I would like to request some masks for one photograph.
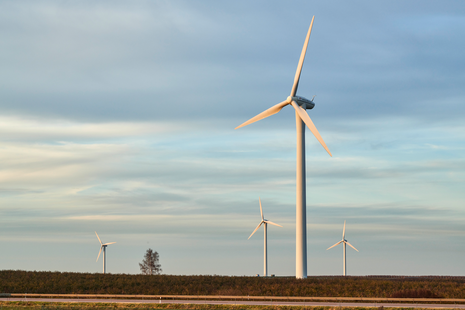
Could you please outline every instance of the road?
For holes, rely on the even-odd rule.
[[[277,301],[245,301],[205,300],[169,300],[139,299],[98,299],[58,298],[50,299],[52,298],[0,298],[0,301],[23,301],[46,302],[99,303],[129,303],[133,304],[142,303],[159,303],[182,304],[201,304],[224,305],[261,305],[284,306],[316,306],[339,307],[378,307],[382,306],[386,308],[420,308],[443,309],[465,309],[465,304],[431,304],[409,303],[386,303],[350,302],[299,302]]]

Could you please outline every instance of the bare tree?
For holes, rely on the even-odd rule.
[[[162,270],[161,265],[159,262],[159,256],[158,252],[154,251],[153,250],[149,248],[146,253],[142,262],[143,263],[139,263],[140,269],[142,274],[148,275],[161,274]]]

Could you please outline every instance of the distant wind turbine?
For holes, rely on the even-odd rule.
[[[98,260],[103,248],[103,272],[105,275],[106,271],[106,248],[108,245],[116,243],[117,242],[112,242],[103,244],[97,233],[95,232],[98,239],[101,245],[99,253],[96,261],[98,261]]]
[[[332,246],[327,249],[328,250],[340,244],[341,243],[343,243],[343,276],[346,276],[346,270],[347,272],[346,263],[346,244],[348,245],[358,252],[359,252],[356,248],[349,243],[345,238],[345,233],[346,221],[344,221],[344,225],[343,229],[342,240]]]
[[[314,101],[296,95],[301,73],[314,20],[313,16],[304,44],[296,72],[291,92],[287,99],[275,105],[247,121],[235,128],[236,129],[250,124],[275,114],[287,105],[291,105],[295,110],[297,139],[296,180],[296,278],[307,278],[307,257],[306,204],[306,179],[305,156],[305,124],[324,148],[330,156],[332,156],[330,152],[315,126],[306,111],[312,109],[315,105]]]
[[[268,274],[267,259],[267,224],[271,224],[277,226],[282,227],[282,226],[267,220],[268,219],[264,219],[261,202],[260,198],[259,197],[259,201],[261,216],[261,221],[256,228],[249,237],[248,239],[250,239],[255,232],[259,229],[262,224],[264,224],[264,274],[265,278]]]

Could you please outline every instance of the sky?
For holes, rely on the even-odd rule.
[[[295,276],[295,117],[292,107],[285,107],[280,113],[237,130],[233,128],[288,97],[304,40],[313,14],[315,20],[297,94],[309,98],[315,96],[315,109],[307,111],[333,154],[332,158],[306,129],[308,275],[342,275],[342,246],[325,250],[341,239],[343,223],[347,220],[346,239],[360,251],[347,248],[348,275],[465,275],[465,56],[465,3],[461,1],[206,1],[157,0],[119,1],[27,1],[0,0],[0,249],[0,269],[84,272],[102,272],[102,260],[96,261],[100,245],[93,231],[97,231],[103,242],[117,242],[107,248],[107,272],[137,274],[146,249],[158,251],[164,274],[187,275],[263,275],[263,230],[247,239],[260,220],[259,200],[260,196],[266,218],[284,227],[268,227],[268,273],[284,276]]]

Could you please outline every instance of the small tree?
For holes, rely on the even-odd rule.
[[[148,275],[161,274],[162,270],[161,265],[159,262],[159,256],[158,252],[154,251],[153,250],[149,248],[146,253],[142,262],[143,263],[139,263],[140,269],[142,274]]]

